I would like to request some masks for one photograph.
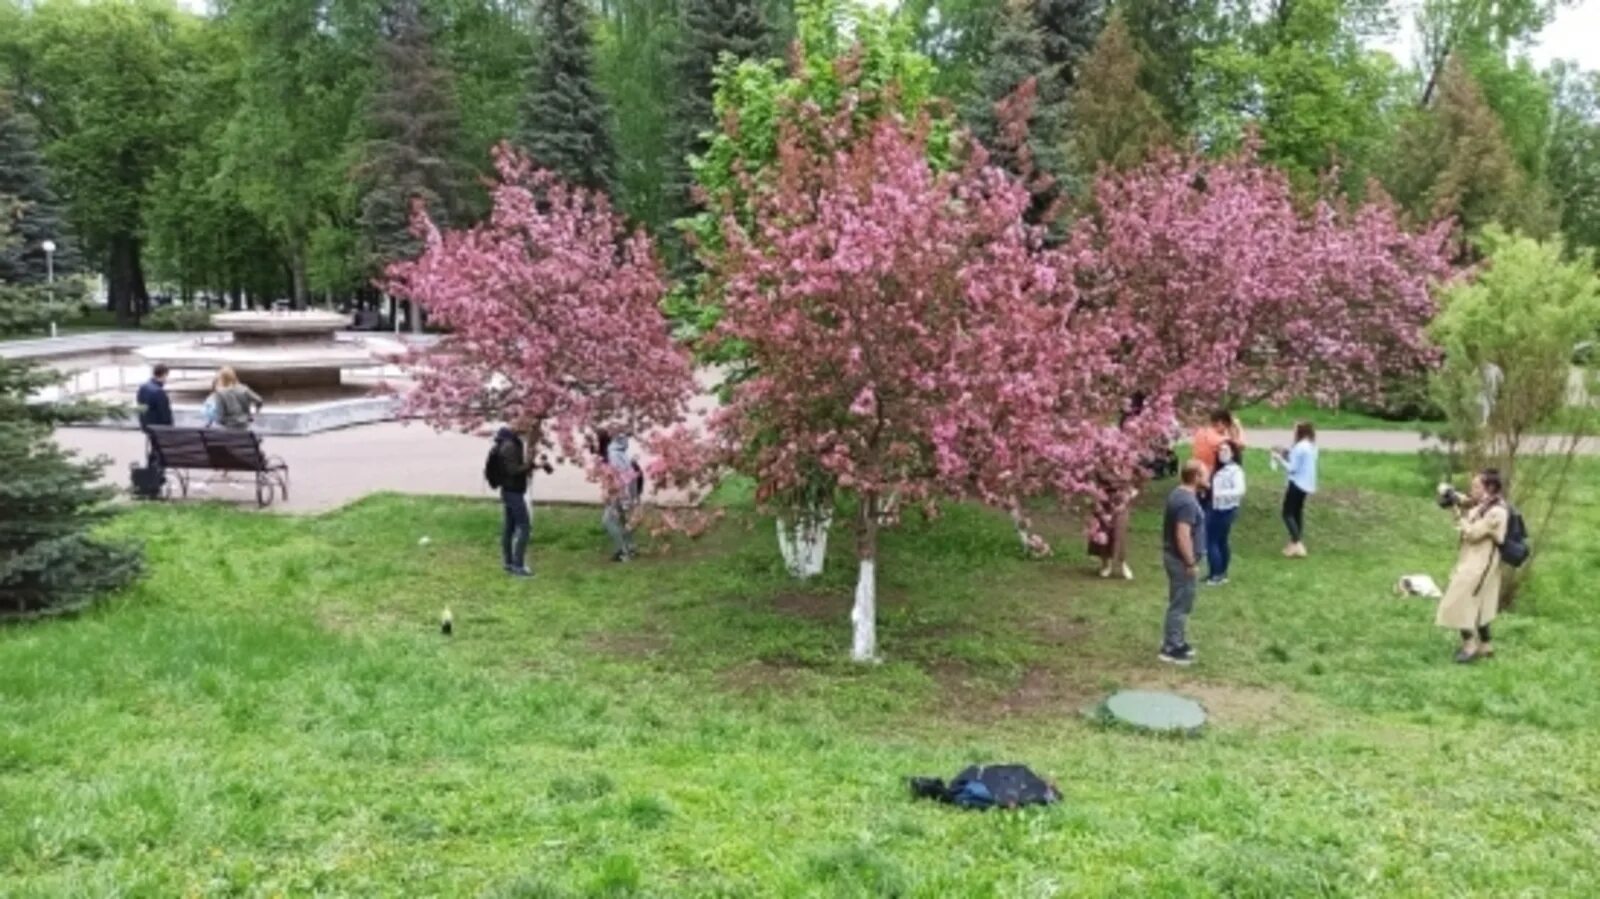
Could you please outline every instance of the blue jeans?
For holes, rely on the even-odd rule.
[[[1230,532],[1238,514],[1238,509],[1218,510],[1213,508],[1207,513],[1206,530],[1206,548],[1210,578],[1217,579],[1227,575],[1231,561]]]
[[[501,497],[504,511],[501,544],[504,565],[515,568],[519,568],[525,565],[526,550],[531,530],[531,515],[525,493],[501,490]]]

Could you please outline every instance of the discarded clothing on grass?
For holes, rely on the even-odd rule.
[[[1061,797],[1055,786],[1041,778],[1024,765],[969,766],[947,784],[940,778],[914,777],[909,780],[913,797],[933,799],[967,809],[985,810],[992,807],[1015,808],[1030,805],[1048,805],[1059,801]]]

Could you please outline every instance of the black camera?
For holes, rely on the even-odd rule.
[[[1437,501],[1440,508],[1448,509],[1462,505],[1464,501],[1463,496],[1452,486],[1448,484],[1441,484],[1438,489],[1437,496]]]

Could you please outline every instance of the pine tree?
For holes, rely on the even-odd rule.
[[[716,128],[713,106],[715,74],[725,55],[735,60],[760,59],[773,52],[774,36],[763,15],[761,0],[683,0],[680,44],[674,63],[677,79],[678,100],[673,107],[670,140],[674,156],[671,176],[675,218],[693,212],[693,178],[686,158],[704,153],[709,142],[705,135]]]
[[[588,8],[583,0],[543,0],[539,12],[539,38],[523,113],[520,143],[538,165],[556,172],[571,183],[594,190],[610,192],[615,167],[610,106],[594,79],[594,57]]]
[[[69,234],[62,206],[52,188],[50,176],[40,153],[36,131],[30,116],[7,95],[0,91],[0,194],[14,199],[11,223],[13,239],[9,248],[0,252],[0,281],[16,284],[42,284],[47,281],[52,262],[55,276],[59,278],[77,273],[82,268],[75,242]],[[57,245],[52,259],[47,259],[40,245],[48,239]]]
[[[1458,58],[1452,58],[1445,66],[1431,106],[1408,120],[1397,137],[1392,170],[1386,182],[1392,193],[1419,219],[1455,218],[1465,235],[1473,235],[1492,221],[1537,237],[1554,230],[1554,211],[1547,192],[1518,167],[1504,135],[1501,124],[1466,65]]]
[[[1119,14],[1113,14],[1080,70],[1074,100],[1072,139],[1074,161],[1090,174],[1101,164],[1120,169],[1135,166],[1147,159],[1152,150],[1171,140],[1171,130],[1161,116],[1156,100],[1140,87],[1142,61],[1129,31]]]
[[[0,470],[6,473],[0,480],[0,617],[57,613],[82,607],[103,592],[124,585],[139,573],[140,557],[136,550],[96,539],[91,532],[110,515],[111,488],[96,485],[102,465],[81,461],[62,451],[50,438],[52,426],[99,416],[102,410],[70,404],[29,402],[32,396],[61,380],[58,374],[0,357]],[[33,326],[46,308],[44,287],[19,284],[0,278],[0,332]],[[0,221],[0,250],[17,242]],[[1,197],[0,210],[15,205]]]
[[[379,84],[370,103],[371,134],[360,173],[364,192],[359,206],[364,263],[373,274],[392,261],[414,255],[421,247],[409,230],[412,200],[424,201],[436,221],[454,224],[462,210],[463,182],[456,165],[460,117],[449,72],[437,63],[433,50],[433,36],[417,0],[388,0],[383,11],[382,31],[377,54]]]
[[[1034,11],[1036,21],[1041,34],[1043,55],[1047,64],[1052,67],[1065,87],[1071,89],[1076,82],[1078,71],[1084,60],[1092,50],[1104,25],[1106,4],[1101,0],[1036,0]]]
[[[1062,189],[1061,180],[1067,172],[1065,153],[1066,96],[1061,67],[1045,60],[1044,37],[1028,0],[1011,0],[997,26],[985,65],[977,74],[974,97],[969,102],[965,118],[974,135],[992,152],[995,163],[1028,180],[1034,199],[1031,210],[1036,221]],[[1014,119],[1005,109],[1030,78],[1034,83],[1025,147],[1018,145]]]

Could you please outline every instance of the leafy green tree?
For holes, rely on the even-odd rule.
[[[1555,195],[1560,201],[1560,229],[1573,244],[1583,248],[1600,249],[1600,72],[1583,71],[1569,64],[1556,63],[1549,73],[1553,104],[1547,172]]]
[[[177,75],[186,64],[185,43],[199,23],[167,0],[129,0],[125,2],[82,4],[68,0],[51,0],[36,6],[27,18],[10,69],[19,95],[34,99],[49,162],[87,256],[105,273],[111,303],[120,323],[132,323],[149,305],[144,268],[144,214],[152,178],[170,159],[177,137],[168,126]]]
[[[0,481],[0,617],[54,614],[81,608],[106,591],[125,585],[140,573],[140,555],[135,549],[101,540],[93,533],[110,515],[113,490],[96,484],[104,464],[80,461],[59,448],[50,438],[52,426],[99,416],[102,410],[73,404],[35,401],[39,393],[61,381],[61,375],[0,357],[0,469],[7,473]],[[45,287],[19,284],[0,277],[0,334],[30,328],[49,313]],[[0,250],[17,241],[5,218],[0,218]],[[0,197],[0,210],[16,207],[16,199]],[[29,320],[29,310],[40,317]]]
[[[1059,66],[1048,63],[1044,57],[1042,32],[1037,25],[1032,8],[1025,0],[1012,0],[996,29],[986,65],[978,72],[975,95],[968,102],[964,118],[973,133],[994,155],[995,163],[1031,181],[1035,222],[1058,194],[1069,169],[1065,158],[1067,108],[1064,83]],[[1008,133],[1016,126],[1006,108],[1030,79],[1033,83],[1025,146],[1019,146],[1016,134]]]
[[[677,0],[616,0],[601,18],[596,53],[597,74],[603,91],[615,109],[616,186],[618,205],[635,220],[644,223],[658,236],[670,231],[670,220],[683,213],[677,197],[682,187],[682,154],[674,142],[674,105],[688,93],[674,68],[675,48],[682,37]]]
[[[912,48],[935,63],[935,89],[942,96],[967,97],[974,91],[979,70],[990,62],[989,53],[994,41],[994,33],[1004,12],[1004,0],[905,0],[899,7],[899,15],[913,28]]]
[[[1415,29],[1421,45],[1422,88],[1418,105],[1426,108],[1432,103],[1436,92],[1441,88],[1452,58],[1474,58],[1492,56],[1503,60],[1510,47],[1531,37],[1550,22],[1557,4],[1556,0],[1423,0],[1415,13]]]
[[[433,47],[433,34],[419,0],[384,0],[377,54],[377,83],[368,100],[369,133],[358,169],[360,256],[374,278],[390,263],[415,255],[421,245],[410,229],[412,206],[417,200],[425,204],[434,220],[446,226],[460,223],[464,209],[459,162],[460,117],[449,72],[437,63]]]
[[[67,277],[77,272],[82,266],[75,241],[68,230],[65,211],[52,186],[51,177],[39,149],[36,127],[28,113],[19,107],[10,96],[0,90],[0,195],[14,198],[10,222],[14,237],[9,248],[0,253],[0,279],[21,284],[38,284],[47,282],[52,268],[56,277]],[[47,260],[41,244],[51,240],[56,246],[52,259]]]
[[[1506,476],[1511,496],[1523,512],[1536,539],[1548,544],[1582,440],[1600,429],[1600,409],[1593,401],[1600,384],[1591,354],[1574,353],[1600,333],[1600,285],[1587,252],[1569,260],[1560,240],[1543,242],[1509,234],[1493,224],[1482,232],[1482,251],[1487,261],[1474,278],[1442,291],[1441,309],[1430,330],[1445,356],[1433,382],[1434,396],[1448,416],[1450,434],[1462,447],[1470,467],[1495,466]],[[1514,592],[1521,583],[1518,577],[1504,587]]]
[[[1070,136],[1074,161],[1086,175],[1091,175],[1102,165],[1118,169],[1133,167],[1146,160],[1154,149],[1172,140],[1172,131],[1162,117],[1158,102],[1140,86],[1143,61],[1120,14],[1114,13],[1079,73],[1077,89],[1073,97],[1073,118]]]
[[[612,110],[595,79],[596,66],[589,10],[583,0],[541,0],[537,50],[524,101],[519,142],[537,164],[556,172],[573,184],[598,191],[611,192],[615,174]]]
[[[1369,0],[1277,0],[1232,32],[1227,42],[1203,54],[1205,84],[1201,130],[1206,146],[1224,147],[1236,144],[1248,125],[1259,131],[1262,157],[1286,170],[1301,189],[1312,189],[1324,173],[1337,167],[1349,192],[1358,193],[1364,186],[1396,123],[1396,108],[1404,104],[1401,73],[1387,54],[1368,49],[1367,41],[1394,26],[1386,4]]]
[[[361,114],[372,65],[376,11],[358,0],[244,0],[225,6],[221,22],[239,33],[240,73],[238,100],[225,134],[222,177],[234,185],[243,207],[267,228],[286,263],[288,296],[296,307],[308,305],[314,290],[347,289],[360,283],[361,269],[353,239],[358,201],[349,176],[357,161],[364,122]],[[330,229],[341,233],[342,241],[331,243],[325,239]]]

